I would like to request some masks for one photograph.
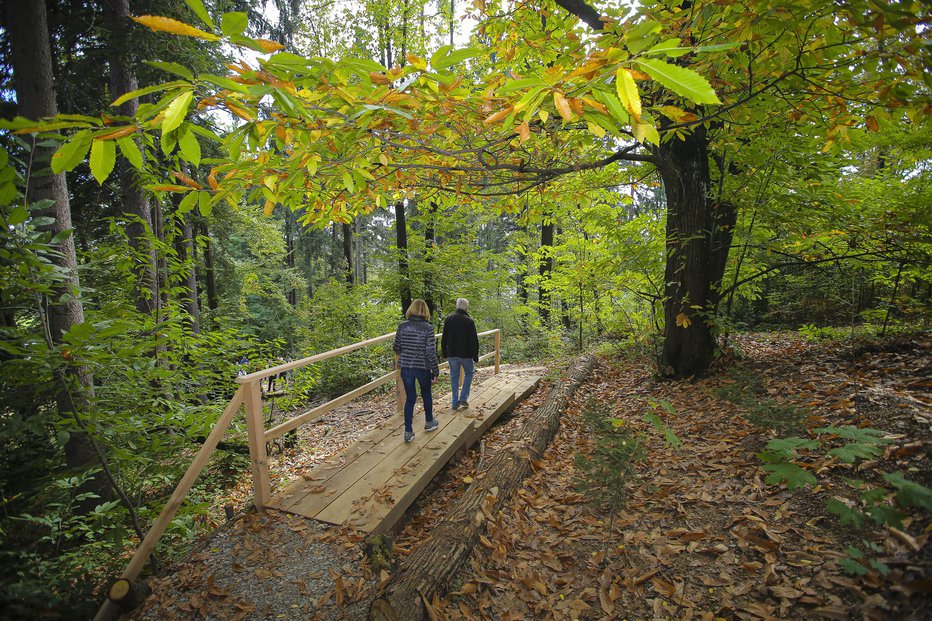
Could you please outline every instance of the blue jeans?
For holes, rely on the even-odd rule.
[[[413,432],[413,410],[417,398],[416,387],[420,385],[421,393],[424,403],[425,419],[427,423],[433,420],[432,409],[432,393],[431,389],[432,375],[430,371],[426,369],[409,368],[403,367],[401,371],[401,377],[404,387],[406,397],[404,407],[404,423],[406,432]]]
[[[456,408],[461,401],[468,401],[472,379],[473,379],[475,364],[473,359],[469,358],[449,357],[448,359],[452,385],[452,407]],[[464,369],[464,381],[461,391],[459,385],[460,368]]]

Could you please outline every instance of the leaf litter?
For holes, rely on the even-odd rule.
[[[542,457],[532,459],[533,473],[501,512],[486,516],[487,529],[447,597],[423,597],[428,618],[444,620],[576,619],[923,619],[932,599],[932,575],[928,541],[932,525],[928,514],[906,519],[902,529],[850,530],[824,509],[827,500],[846,491],[845,478],[869,478],[874,471],[901,471],[920,484],[932,486],[929,452],[932,394],[929,339],[870,349],[806,343],[795,334],[775,333],[735,338],[743,356],[728,355],[708,377],[663,383],[652,376],[650,361],[634,358],[602,359],[564,414],[558,435]],[[295,619],[364,619],[373,596],[392,578],[388,570],[373,576],[359,553],[363,536],[351,529],[336,529],[272,511],[263,516],[248,515],[222,527],[237,533],[216,553],[218,536],[171,575],[156,579],[155,593],[132,618]],[[758,398],[794,407],[805,415],[794,433],[822,426],[852,425],[883,430],[892,439],[881,457],[853,467],[821,454],[804,465],[819,477],[818,487],[791,490],[767,483],[756,455],[769,440],[793,434],[753,422],[748,409],[725,397],[740,381],[730,371],[752,372],[760,381]],[[612,417],[643,433],[650,450],[630,485],[624,506],[615,512],[597,508],[578,490],[576,454],[591,451],[592,438],[580,415],[589,396],[610,409]],[[492,427],[474,447],[448,466],[419,497],[391,548],[395,564],[412,552],[470,483],[483,478],[485,464],[525,416],[541,404],[547,389],[540,389]],[[861,577],[845,575],[840,564],[847,546],[871,539],[891,573],[884,577],[874,570]],[[286,450],[279,464],[279,478],[285,480],[351,444],[365,429],[312,454]],[[663,420],[684,444],[676,451],[642,420],[649,402],[669,402],[674,414],[663,412]]]

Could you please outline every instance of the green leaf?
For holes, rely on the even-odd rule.
[[[27,209],[23,206],[18,206],[11,212],[7,219],[7,225],[12,226],[16,226],[23,223],[28,219],[29,213]]]
[[[53,173],[58,174],[72,170],[85,158],[92,142],[92,135],[88,129],[77,133],[67,142],[60,147],[53,156],[51,162],[51,166]]]
[[[766,477],[765,482],[769,484],[773,484],[786,483],[787,489],[791,490],[808,485],[813,486],[818,483],[817,479],[809,472],[794,463],[785,463],[772,464],[761,466],[764,470],[772,473]]]
[[[898,490],[896,497],[897,503],[901,506],[907,506],[920,508],[928,511],[932,511],[932,490],[922,485],[908,480],[898,473],[889,473],[884,475],[884,479]]]
[[[248,14],[240,12],[229,12],[223,14],[221,20],[221,31],[225,36],[230,37],[241,35],[245,32],[248,26]]]
[[[116,107],[121,105],[129,100],[138,98],[151,93],[183,87],[190,87],[189,82],[179,81],[174,81],[166,83],[149,86],[131,91],[122,95],[111,103],[111,106]]]
[[[178,213],[184,214],[193,210],[198,201],[201,192],[190,192],[182,199],[178,205]]]
[[[124,157],[129,161],[132,166],[138,170],[143,170],[143,157],[138,145],[132,137],[128,136],[124,136],[116,141],[119,148]]]
[[[656,81],[673,92],[690,100],[697,104],[722,104],[714,90],[704,77],[692,70],[655,59],[638,59],[634,61]]]
[[[185,0],[186,3],[191,9],[202,21],[206,25],[213,30],[215,25],[201,0]]]
[[[247,94],[248,90],[245,86],[225,77],[208,74],[200,74],[197,79],[210,83],[223,89],[243,94]]]
[[[848,558],[843,558],[838,561],[839,565],[844,571],[848,575],[864,576],[868,571],[867,567],[855,560]]]
[[[662,42],[652,47],[644,53],[649,54],[663,54],[669,57],[678,57],[686,54],[693,50],[691,47],[686,47],[680,46],[680,38],[674,38]]]
[[[862,528],[866,517],[858,511],[850,507],[838,498],[832,498],[826,503],[826,507],[829,512],[838,516],[842,526],[852,525],[856,528]]]
[[[789,437],[770,440],[766,445],[766,449],[775,453],[781,454],[787,459],[792,458],[796,453],[800,449],[814,450],[820,448],[820,442],[817,440],[806,439],[798,437]]]
[[[154,61],[147,61],[145,63],[149,65],[162,70],[179,76],[192,81],[194,80],[194,74],[186,67],[176,62]]]
[[[195,135],[192,131],[183,131],[178,138],[178,144],[183,158],[195,166],[199,166],[201,159],[201,149],[198,141]]]
[[[596,100],[606,106],[613,118],[621,125],[628,125],[630,117],[615,94],[601,90],[595,90],[593,94]]]
[[[496,91],[498,95],[504,95],[519,90],[530,87],[546,86],[546,83],[540,77],[531,77],[506,82],[502,85]]]
[[[180,126],[187,112],[188,107],[193,99],[193,91],[187,90],[176,97],[167,106],[162,124],[162,130],[163,136]]]
[[[878,456],[882,454],[882,450],[879,446],[870,444],[865,444],[857,442],[853,442],[844,446],[834,448],[828,451],[828,454],[837,457],[846,463],[854,463],[859,459],[866,459]]]
[[[211,202],[211,197],[210,192],[197,192],[198,200],[198,210],[201,216],[206,217],[210,216],[213,206]]]
[[[90,165],[91,171],[95,179],[102,185],[112,171],[114,167],[116,156],[116,146],[114,141],[108,140],[94,140],[91,147],[90,160]]]
[[[355,188],[353,178],[351,174],[347,170],[342,175],[343,184],[346,189],[350,194],[354,194]]]
[[[882,445],[887,444],[891,441],[883,436],[886,434],[883,431],[867,427],[861,428],[850,426],[837,427],[829,426],[830,427],[817,428],[813,431],[818,434],[830,434],[850,440],[862,443]]]
[[[476,56],[482,52],[481,48],[475,47],[469,47],[457,50],[453,50],[438,58],[438,54],[440,50],[431,57],[431,67],[436,70],[441,71],[457,63],[467,60]],[[444,46],[445,48],[450,46]]]

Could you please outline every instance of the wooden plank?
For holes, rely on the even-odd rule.
[[[318,418],[325,413],[358,397],[369,392],[382,385],[392,380],[400,377],[400,372],[396,370],[351,391],[339,397],[312,409],[281,424],[265,432],[265,441],[269,442],[306,423]]]
[[[420,436],[413,442],[407,444],[401,439],[389,439],[389,450],[377,468],[372,468],[334,502],[314,517],[319,520],[335,524],[349,524],[362,529],[374,521],[381,522],[384,516],[380,510],[402,514],[417,494],[409,498],[408,504],[399,503],[407,496],[395,497],[393,493],[398,485],[391,482],[411,481],[400,484],[405,492],[413,487],[419,492],[449,459],[462,444],[464,431],[472,427],[473,421],[461,418],[450,418],[442,429],[428,434],[424,431],[425,439]],[[394,499],[389,503],[384,502],[388,493]]]
[[[268,459],[264,437],[264,425],[263,408],[260,382],[256,381],[245,385],[246,394],[245,398],[248,442],[254,493],[254,504],[260,512],[268,505],[271,499]]]

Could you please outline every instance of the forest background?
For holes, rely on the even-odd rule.
[[[930,10],[920,2],[683,2],[620,4],[385,1],[315,5],[300,1],[78,1],[5,3],[0,43],[4,130],[1,134],[0,374],[2,378],[0,608],[81,610],[152,520],[195,449],[233,392],[235,375],[390,332],[413,297],[427,299],[437,325],[459,296],[468,298],[480,329],[502,328],[504,362],[545,361],[598,345],[602,352],[647,351],[661,377],[707,372],[738,330],[793,329],[812,339],[880,337],[927,329],[930,296]],[[391,351],[381,346],[299,372],[278,407],[290,411],[361,385],[392,367]],[[169,558],[210,525],[216,491],[249,469],[234,440],[215,459],[159,548]]]

